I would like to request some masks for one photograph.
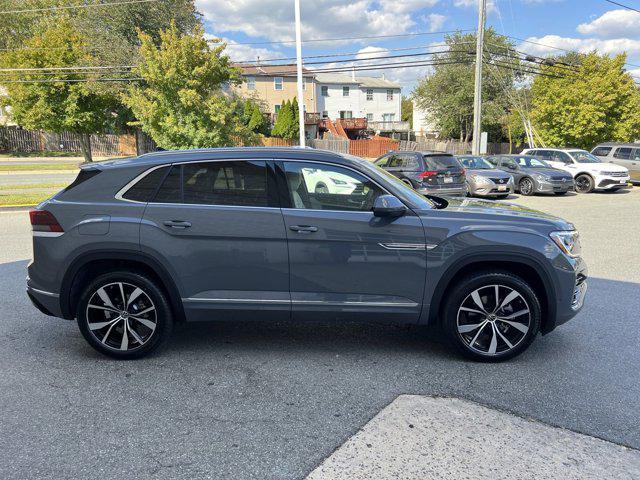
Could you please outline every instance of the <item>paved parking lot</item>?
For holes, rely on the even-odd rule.
[[[380,325],[216,323],[181,327],[169,347],[152,358],[134,362],[115,362],[98,355],[86,345],[74,323],[51,319],[36,312],[24,294],[25,267],[30,253],[28,223],[24,212],[0,212],[3,228],[0,232],[0,296],[3,313],[0,317],[0,478],[176,478],[301,479],[400,394],[437,395],[459,397],[639,449],[640,433],[636,412],[640,411],[640,333],[637,323],[640,306],[640,187],[627,193],[579,195],[509,199],[568,218],[582,231],[584,252],[592,277],[585,309],[576,319],[535,343],[524,355],[507,363],[487,365],[463,361],[422,330]]]

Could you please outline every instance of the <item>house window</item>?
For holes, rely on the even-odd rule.
[[[350,87],[348,86],[343,86],[343,97],[348,97],[350,94]]]
[[[302,79],[302,86],[304,92],[306,89],[306,79],[304,76]]]
[[[279,112],[281,108],[281,105],[275,105],[275,114],[277,115]]]
[[[328,113],[329,112],[325,110],[325,111],[322,112],[322,118],[327,118],[329,117]]]
[[[274,77],[274,90],[279,91],[283,90],[283,77]]]
[[[386,113],[388,114],[383,114],[383,121],[386,122],[393,122],[395,119],[395,114],[393,113]]]
[[[340,111],[340,118],[343,119],[349,119],[353,118],[353,116],[352,111]]]
[[[387,89],[387,99],[388,101],[392,101],[394,98],[394,93],[393,89]]]
[[[329,95],[328,90],[328,86],[321,86],[321,96],[326,97],[330,96]]]
[[[366,92],[366,100],[369,101],[373,101],[373,89],[367,89]]]
[[[253,76],[249,76],[246,78],[247,88],[249,90],[255,90],[255,77]]]
[[[372,122],[374,119],[374,115],[371,113],[367,113],[366,116],[366,118],[368,122]]]

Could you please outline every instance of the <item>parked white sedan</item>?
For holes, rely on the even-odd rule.
[[[302,168],[302,172],[306,186],[308,191],[319,194],[323,193],[340,194],[352,194],[356,188],[361,187],[362,183],[356,182],[354,178],[337,172],[328,172],[312,168]]]

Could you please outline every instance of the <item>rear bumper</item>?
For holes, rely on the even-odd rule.
[[[438,195],[457,196],[464,196],[467,192],[467,188],[465,184],[460,185],[451,186],[443,187],[420,187],[416,189],[417,193],[426,194],[440,196]]]
[[[31,281],[27,276],[27,284],[26,291],[29,298],[36,308],[46,315],[56,317],[63,317],[60,306],[59,294],[36,288],[31,282]]]

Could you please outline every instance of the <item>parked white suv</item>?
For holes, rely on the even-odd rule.
[[[544,160],[552,166],[572,174],[575,180],[575,191],[582,193],[589,193],[595,190],[607,190],[614,191],[623,188],[628,188],[630,179],[629,170],[621,166],[603,162],[585,150],[577,149],[536,148],[523,150],[522,154],[536,156]]]

